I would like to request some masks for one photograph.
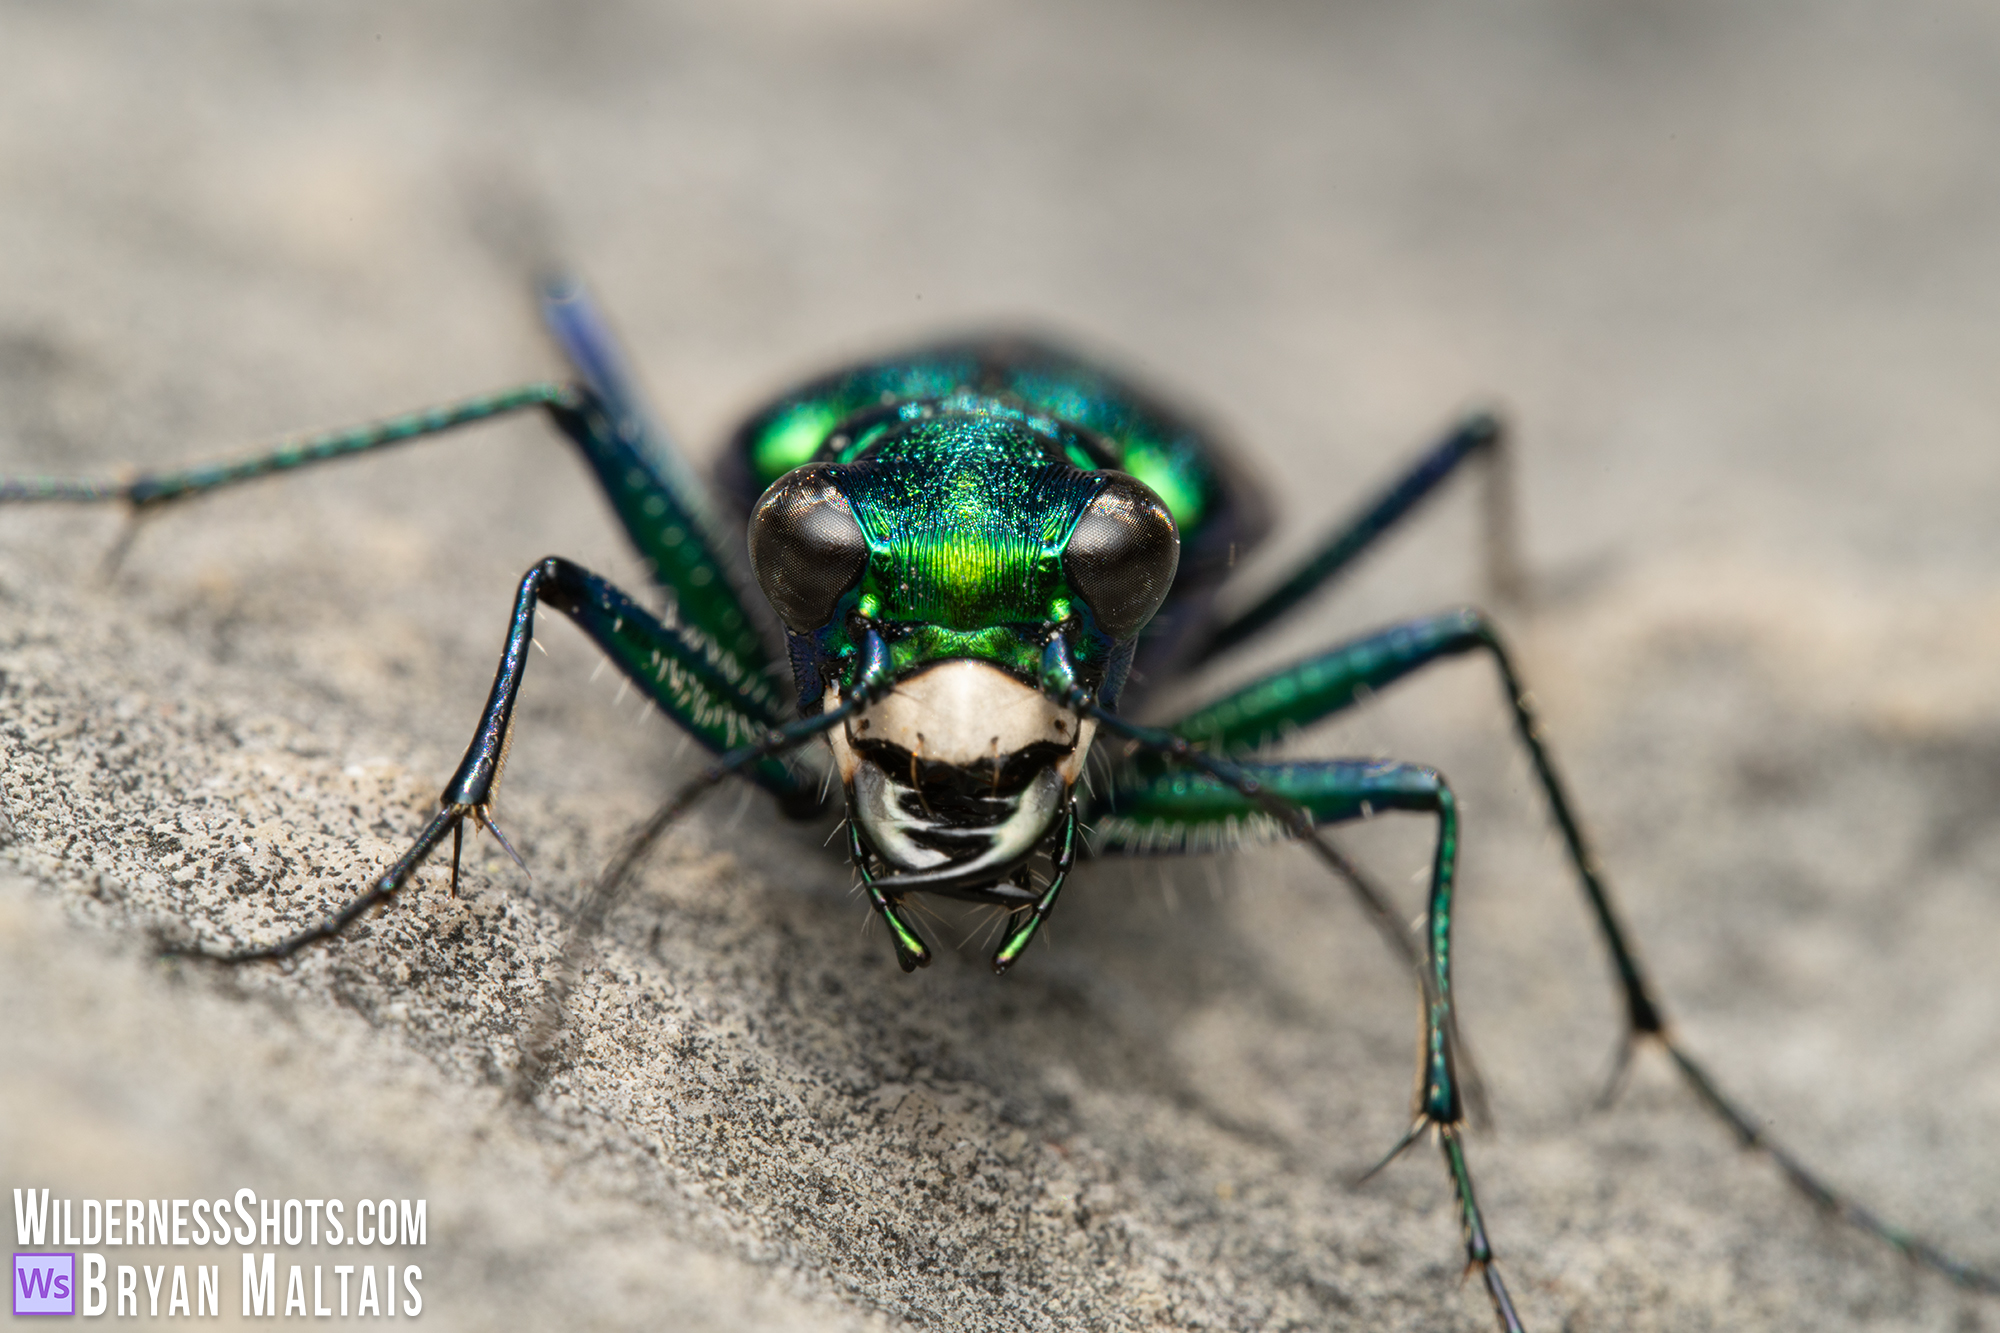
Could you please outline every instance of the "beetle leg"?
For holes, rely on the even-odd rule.
[[[1612,963],[1627,1014],[1613,1085],[1638,1045],[1657,1044],[1706,1107],[1724,1122],[1743,1147],[1765,1151],[1791,1184],[1816,1204],[1962,1286],[2000,1292],[2000,1276],[1973,1268],[1883,1220],[1836,1189],[1764,1135],[1678,1039],[1637,956],[1605,876],[1550,753],[1534,705],[1490,619],[1477,610],[1460,610],[1410,621],[1339,646],[1278,671],[1186,715],[1156,735],[1178,738],[1185,749],[1175,757],[1198,756],[1197,744],[1218,752],[1254,748],[1329,716],[1431,663],[1472,652],[1486,652],[1496,667],[1518,739],[1528,755]],[[1334,850],[1316,841],[1313,848],[1333,865]],[[1129,809],[1130,794],[1116,793],[1119,810]]]
[[[1458,830],[1456,801],[1447,783],[1432,769],[1392,762],[1356,760],[1287,764],[1241,764],[1202,753],[1172,733],[1136,726],[1092,707],[1102,726],[1138,741],[1156,756],[1196,768],[1194,775],[1159,762],[1133,764],[1094,813],[1097,850],[1177,851],[1223,827],[1262,824],[1324,847],[1316,826],[1361,818],[1379,809],[1434,814],[1437,826],[1422,965],[1418,971],[1423,1001],[1420,1057],[1412,1128],[1384,1160],[1385,1165],[1427,1132],[1435,1136],[1443,1152],[1459,1212],[1468,1268],[1478,1270],[1502,1330],[1517,1333],[1522,1328],[1500,1273],[1466,1163],[1462,1141],[1465,1119],[1450,968]]]
[[[1288,666],[1175,720],[1168,729],[1214,750],[1239,751],[1256,748],[1343,710],[1432,663],[1472,652],[1487,652],[1497,668],[1519,740],[1527,752],[1580,883],[1610,953],[1627,1011],[1627,1044],[1665,1034],[1665,1016],[1630,945],[1599,862],[1590,846],[1544,739],[1540,721],[1490,618],[1469,608],[1408,621],[1343,644]]]
[[[0,481],[0,503],[43,502],[122,502],[139,514],[167,504],[253,480],[418,440],[519,411],[575,403],[574,390],[547,382],[529,384],[373,422],[361,426],[297,437],[245,458],[144,473],[117,480],[23,478]]]
[[[606,580],[569,561],[551,556],[532,567],[521,581],[494,684],[469,747],[441,797],[441,809],[411,848],[374,886],[322,923],[273,946],[222,953],[190,948],[173,951],[233,963],[283,958],[310,944],[336,935],[361,914],[397,893],[448,830],[453,834],[453,885],[455,890],[464,819],[492,829],[491,804],[505,763],[517,699],[533,638],[535,610],[542,601],[563,612],[603,649],[613,663],[668,716],[713,753],[727,755],[758,742],[782,717],[779,696],[764,674],[744,674],[733,658],[700,632],[661,622]],[[774,750],[731,767],[779,798],[787,812],[803,815],[818,809],[818,781],[796,771]]]
[[[706,634],[746,672],[763,672],[773,664],[758,600],[745,596],[741,579],[725,557],[733,547],[717,533],[705,496],[644,406],[609,328],[579,286],[566,280],[548,286],[542,308],[549,329],[581,379],[576,385],[536,382],[362,425],[283,441],[252,456],[113,479],[20,478],[0,480],[0,503],[45,502],[124,503],[135,519],[172,503],[258,479],[417,441],[525,410],[542,409],[584,457],[632,543],[663,589],[671,591],[678,616]],[[126,526],[107,557],[106,568],[116,568],[136,534],[136,524]]]
[[[1290,613],[1409,516],[1468,459],[1481,456],[1488,462],[1485,519],[1489,590],[1499,602],[1518,601],[1524,593],[1524,579],[1519,558],[1510,454],[1503,422],[1491,413],[1479,412],[1465,417],[1403,474],[1329,533],[1317,550],[1273,590],[1217,627],[1192,655],[1192,662],[1201,663],[1253,638]]]
[[[744,583],[730,556],[741,546],[741,535],[726,536],[715,521],[705,489],[694,478],[647,406],[610,327],[579,283],[565,278],[544,285],[541,305],[544,322],[581,381],[567,402],[550,406],[550,417],[583,455],[632,543],[661,587],[670,590],[679,619],[703,631],[747,673],[763,672],[773,663],[763,626],[764,600],[744,594]]]

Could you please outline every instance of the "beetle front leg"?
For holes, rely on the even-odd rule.
[[[362,915],[396,895],[449,832],[454,839],[452,884],[456,890],[458,844],[465,820],[491,828],[490,811],[508,751],[517,700],[533,638],[536,607],[543,602],[569,616],[659,709],[715,755],[733,754],[760,742],[781,721],[784,707],[765,675],[743,671],[735,657],[703,633],[659,620],[606,580],[571,561],[551,556],[532,567],[521,581],[493,686],[465,755],[441,795],[440,808],[402,857],[365,891],[320,922],[271,945],[220,952],[190,946],[168,949],[169,953],[234,964],[283,959],[314,943],[336,937]],[[760,754],[733,770],[776,796],[787,813],[803,817],[820,808],[818,781],[794,770],[779,753]]]

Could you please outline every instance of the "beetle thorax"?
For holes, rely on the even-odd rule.
[[[967,658],[937,663],[897,683],[893,690],[828,735],[853,817],[869,847],[896,873],[949,877],[957,890],[1000,881],[1034,852],[1066,805],[1084,764],[1096,725],[991,664]]]

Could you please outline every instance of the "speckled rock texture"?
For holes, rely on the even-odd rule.
[[[267,5],[96,0],[0,10],[0,472],[88,472],[202,458],[553,372],[524,290],[527,255],[557,252],[595,284],[668,421],[701,462],[760,395],[843,356],[991,323],[1046,328],[1100,350],[1222,424],[1273,490],[1279,524],[1243,581],[1265,582],[1459,408],[1496,402],[1517,425],[1531,604],[1499,609],[1641,945],[1689,1042],[1780,1138],[1869,1203],[1990,1267],[2000,1266],[2000,397],[2000,15],[1985,5],[917,3]],[[533,878],[481,838],[456,901],[434,865],[414,892],[333,948],[228,975],[158,960],[155,933],[261,941],[315,918],[394,857],[425,817],[478,715],[519,573],[552,551],[644,586],[580,468],[527,420],[189,505],[146,523],[113,573],[114,512],[0,510],[0,1184],[74,1197],[425,1197],[425,1323],[436,1328],[1485,1329],[1492,1316],[1460,1268],[1446,1180],[1428,1151],[1353,1186],[1406,1123],[1412,992],[1341,892],[1295,849],[1085,867],[1032,956],[999,981],[984,968],[983,919],[946,912],[929,929],[964,946],[906,978],[819,826],[783,825],[765,799],[718,792],[652,858],[584,978],[548,1088],[523,1107],[504,1088],[571,911],[620,838],[695,762],[552,617],[532,667],[500,812]],[[1619,1031],[1605,966],[1482,665],[1462,662],[1403,685],[1289,752],[1397,755],[1450,773],[1468,808],[1460,963],[1465,1030],[1490,1078],[1496,1123],[1469,1151],[1506,1272],[1532,1329],[2000,1330],[2000,1300],[1966,1295],[1814,1213],[1648,1059],[1614,1110],[1591,1110]],[[1475,504],[1460,490],[1282,634],[1189,687],[1187,699],[1388,619],[1481,597]],[[1417,911],[1426,829],[1385,818],[1344,838]],[[237,1310],[236,1250],[113,1255],[222,1265],[224,1310]]]

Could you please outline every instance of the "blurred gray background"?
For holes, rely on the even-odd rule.
[[[11,2],[0,8],[0,472],[91,472],[211,456],[553,372],[525,290],[530,259],[556,253],[595,285],[670,425],[704,465],[736,416],[800,373],[927,333],[1028,323],[1097,349],[1217,421],[1274,491],[1278,528],[1243,573],[1254,588],[1466,405],[1499,404],[1516,424],[1533,603],[1500,611],[1671,1012],[1772,1131],[1869,1203],[1991,1268],[2000,1265],[2000,837],[2000,528],[1993,359],[2000,350],[2000,12],[1981,4],[1040,4],[803,0],[735,5]],[[286,967],[221,977],[152,960],[151,928],[265,940],[348,894],[419,826],[476,718],[520,571],[557,551],[642,585],[582,472],[540,424],[525,421],[195,504],[146,525],[115,578],[100,572],[122,522],[110,512],[0,512],[0,785],[10,832],[0,904],[0,1184],[91,1195],[427,1196],[426,1320],[439,1327],[1484,1328],[1440,1168],[1428,1151],[1350,1188],[1405,1124],[1411,994],[1342,895],[1294,850],[1088,868],[1032,958],[995,982],[971,918],[931,928],[974,943],[906,979],[816,828],[779,827],[765,801],[719,795],[655,858],[579,998],[564,1066],[530,1109],[500,1090],[567,913],[621,835],[691,763],[553,620],[543,624],[502,809],[532,882],[481,841],[457,903],[437,872],[360,937]],[[1967,1296],[1811,1212],[1650,1060],[1614,1112],[1590,1111],[1618,1029],[1604,968],[1482,665],[1456,664],[1296,743],[1299,754],[1387,753],[1443,767],[1467,803],[1461,1002],[1498,1116],[1470,1153],[1521,1312],[1538,1329],[2000,1329],[2000,1300]],[[1474,504],[1453,493],[1346,586],[1211,687],[1394,617],[1481,597]],[[1417,910],[1425,830],[1385,819],[1346,838]],[[236,1309],[235,1250],[145,1256],[223,1265],[224,1308]]]

